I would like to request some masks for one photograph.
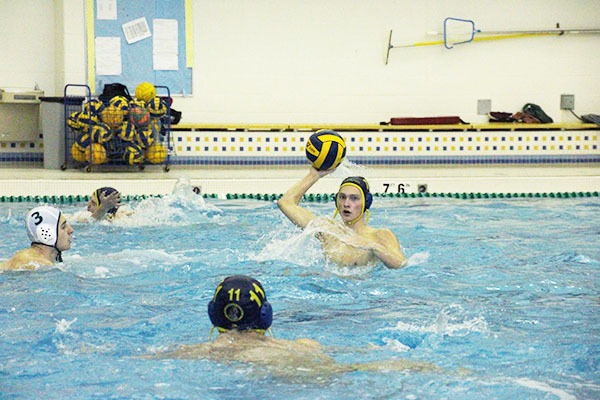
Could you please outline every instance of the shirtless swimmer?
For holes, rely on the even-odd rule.
[[[377,229],[367,225],[369,212],[373,197],[370,192],[366,179],[362,177],[348,177],[342,183],[336,197],[336,215],[340,213],[343,224],[322,217],[318,217],[310,211],[298,205],[302,197],[318,180],[333,171],[319,171],[310,166],[309,173],[302,179],[288,190],[277,203],[281,211],[300,228],[304,229],[310,224],[314,224],[319,232],[316,236],[320,241],[326,257],[341,265],[366,265],[378,260],[382,262],[389,268],[396,269],[405,266],[406,258],[402,252],[399,241],[392,231],[388,229]]]

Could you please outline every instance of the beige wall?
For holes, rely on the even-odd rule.
[[[599,28],[600,3],[596,0],[577,0],[529,1],[459,0],[448,2],[439,0],[409,1],[308,0],[300,2],[265,0],[193,0],[194,55],[193,96],[175,99],[174,107],[183,111],[183,123],[349,123],[372,124],[397,116],[459,115],[470,123],[486,122],[486,117],[477,115],[477,99],[492,99],[492,110],[515,112],[528,102],[537,103],[558,122],[574,121],[572,114],[559,110],[560,94],[575,94],[576,113],[600,113],[600,35],[527,38],[465,44],[450,51],[438,46],[391,50],[388,66],[383,63],[389,30],[394,30],[392,44],[399,45],[440,39],[426,32],[441,31],[444,18],[448,16],[474,19],[477,28],[484,30],[546,29],[560,23],[562,28]],[[64,83],[84,83],[86,75],[85,0],[0,0],[0,86],[32,87],[36,83],[49,95],[61,95]]]

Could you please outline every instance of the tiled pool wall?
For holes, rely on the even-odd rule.
[[[469,126],[463,129],[443,130],[370,130],[338,131],[346,141],[348,159],[359,164],[379,165],[408,164],[477,164],[481,165],[539,163],[592,163],[600,162],[599,136],[600,130],[594,128],[582,129],[507,129],[501,130],[479,129]],[[220,130],[190,129],[181,130],[176,127],[171,133],[170,165],[230,165],[234,166],[279,165],[301,165],[306,163],[305,144],[312,131],[290,130],[276,130],[224,129]],[[44,154],[43,136],[32,142],[0,142],[0,167],[14,167],[43,164]]]
[[[600,161],[599,130],[531,130],[493,131],[472,129],[456,131],[339,131],[347,145],[347,157],[356,163],[377,165],[396,164],[485,164],[512,163],[584,163]],[[306,163],[305,144],[311,132],[295,131],[172,131],[174,154],[172,164],[227,165],[298,165]]]

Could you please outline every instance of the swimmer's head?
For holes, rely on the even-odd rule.
[[[100,206],[101,202],[101,195],[107,196],[111,194],[111,193],[118,192],[115,188],[109,187],[101,187],[93,192],[91,200],[95,203],[96,207]],[[118,208],[119,207],[114,207],[107,211],[107,214],[112,215],[113,215],[117,212]]]
[[[56,208],[48,206],[41,206],[33,209],[28,212],[26,218],[26,230],[29,238],[32,244],[39,244],[55,248],[58,252],[56,259],[62,262],[61,251],[70,248],[70,233],[72,233],[72,228],[64,221],[65,226],[62,228],[68,232],[68,236],[59,237],[62,212]]]
[[[340,194],[342,190],[345,186],[349,186],[354,187],[358,189],[361,195],[362,199],[362,206],[361,213],[356,218],[348,223],[352,224],[359,220],[366,211],[367,215],[367,223],[369,216],[369,210],[373,200],[373,196],[370,192],[369,186],[367,180],[363,177],[357,176],[349,177],[343,180],[336,196],[336,211],[334,215],[334,219],[339,211],[339,200]]]
[[[267,330],[270,326],[272,322],[272,310],[271,306],[267,300],[266,294],[260,282],[250,277],[242,275],[226,277],[218,286],[215,291],[213,298],[208,305],[208,313],[211,323],[222,332],[233,329],[240,330]]]

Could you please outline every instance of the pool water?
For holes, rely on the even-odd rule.
[[[129,203],[136,214],[116,223],[74,223],[73,249],[64,253],[64,263],[40,271],[0,272],[0,399],[234,399],[238,398],[289,399],[583,399],[600,398],[600,223],[598,198],[558,199],[455,200],[449,199],[374,199],[370,225],[390,228],[399,238],[410,264],[401,270],[390,270],[381,265],[343,269],[324,260],[317,241],[291,224],[270,201],[201,199],[187,185],[179,185],[172,195]],[[207,341],[210,324],[205,308],[220,278],[234,274],[248,274],[262,281],[274,310],[273,334],[280,339],[312,338],[327,346],[327,352],[340,363],[359,363],[379,360],[404,359],[433,363],[445,369],[441,372],[358,371],[315,380],[284,379],[260,373],[256,367],[205,360],[159,360],[138,358],[180,345]],[[0,247],[3,260],[27,245],[23,216],[34,203],[4,204],[0,208],[0,225],[5,237]],[[333,215],[333,203],[306,203],[317,215]],[[61,206],[68,215],[84,209],[84,203]]]

